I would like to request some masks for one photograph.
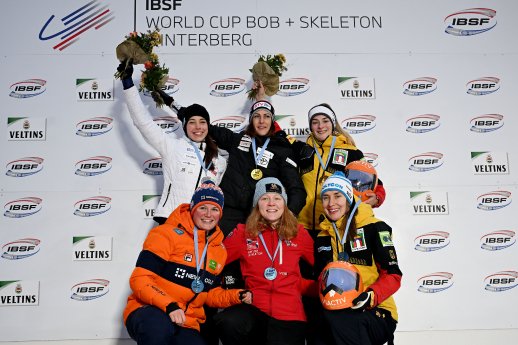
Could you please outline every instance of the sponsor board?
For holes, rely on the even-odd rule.
[[[412,214],[417,215],[445,215],[449,214],[449,208],[447,192],[416,191],[410,191],[410,199],[412,210]]]
[[[72,240],[73,247],[72,256],[72,260],[77,261],[112,261],[112,237],[106,236],[74,236]]]
[[[101,135],[106,133],[110,131],[113,127],[113,118],[107,117],[94,117],[89,119],[81,121],[76,124],[76,135],[84,137],[93,137]]]
[[[429,94],[433,92],[437,89],[437,79],[432,77],[422,77],[406,81],[403,85],[404,89],[403,93],[410,96],[420,96]]]
[[[375,78],[357,77],[338,77],[338,87],[339,97],[342,99],[376,99],[375,86]]]
[[[14,160],[6,164],[6,175],[12,177],[24,177],[33,175],[39,172],[43,169],[43,163],[44,159],[39,157],[26,157]]]
[[[505,249],[513,245],[516,241],[515,235],[516,235],[515,231],[511,230],[498,230],[489,233],[482,236],[480,240],[481,248],[490,251],[496,251]]]
[[[7,117],[7,140],[12,141],[46,141],[46,118],[24,117]]]
[[[414,249],[421,252],[430,252],[439,250],[444,248],[450,244],[449,233],[444,231],[432,231],[434,232],[429,232],[416,237],[414,241],[415,246]]]
[[[40,246],[41,241],[39,239],[31,238],[24,238],[13,241],[7,243],[2,246],[2,253],[1,257],[5,259],[12,260],[16,260],[23,259],[27,258],[36,254],[40,251]]]
[[[78,301],[89,301],[94,299],[101,298],[109,292],[109,281],[105,279],[93,279],[78,283],[72,286],[71,291],[71,299]]]
[[[452,287],[454,283],[453,278],[453,274],[448,272],[436,272],[434,273],[428,274],[419,278],[418,281],[418,291],[425,293],[435,293],[443,291]]]
[[[471,36],[487,32],[495,27],[497,23],[496,18],[496,11],[488,8],[471,8],[463,10],[450,14],[443,20],[447,26],[445,30],[446,33],[455,36]]]
[[[23,99],[38,96],[46,91],[46,81],[42,79],[28,79],[21,81],[17,82],[10,85],[10,91],[9,96],[15,98]]]
[[[4,205],[4,216],[11,218],[21,218],[33,215],[38,212],[42,209],[42,199],[37,197],[27,197],[18,199],[9,202]]]
[[[12,280],[8,281],[0,281],[0,307],[15,306],[35,306],[39,305],[39,281],[25,280]]]
[[[506,175],[510,174],[509,164],[508,159],[508,152],[484,151],[479,151],[477,152],[471,152],[472,171],[474,175]]]

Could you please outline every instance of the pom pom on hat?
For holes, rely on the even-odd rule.
[[[332,175],[325,180],[322,186],[320,197],[326,192],[331,191],[337,191],[345,196],[349,204],[352,204],[354,199],[353,194],[353,189],[350,180],[346,178],[344,172],[338,171]]]
[[[253,202],[253,207],[257,206],[258,201],[264,194],[269,193],[276,193],[280,194],[283,198],[286,204],[288,200],[286,192],[284,187],[280,181],[276,178],[272,177],[268,177],[262,179],[257,182],[254,195]]]
[[[214,182],[210,180],[206,180],[196,189],[192,197],[190,205],[191,214],[200,206],[207,203],[218,207],[221,213],[223,212],[224,200],[224,195],[220,187],[217,186]]]

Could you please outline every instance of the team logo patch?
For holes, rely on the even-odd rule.
[[[259,248],[259,244],[258,240],[248,239],[246,239],[247,250],[255,250]]]
[[[184,231],[177,228],[173,230],[179,235],[183,235],[184,233]]]
[[[348,155],[348,151],[345,149],[335,149],[333,153],[332,162],[332,164],[338,164],[344,166],[346,165]]]
[[[383,247],[392,246],[393,246],[393,244],[390,232],[388,231],[380,231],[379,234],[380,240],[383,246]]]
[[[213,270],[216,270],[217,266],[218,265],[216,261],[211,259],[210,261],[209,259],[209,268]]]
[[[354,239],[350,241],[351,250],[354,252],[364,250],[367,248],[365,238],[364,231],[362,227],[361,229],[357,229],[357,234],[354,238]]]
[[[192,262],[192,258],[193,258],[192,254],[188,253],[185,253],[184,256],[184,261],[188,262]]]

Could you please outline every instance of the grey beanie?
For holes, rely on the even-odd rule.
[[[262,179],[258,181],[256,185],[255,190],[253,201],[253,207],[256,206],[261,196],[267,193],[276,193],[280,194],[283,198],[287,205],[288,200],[286,192],[284,187],[280,181],[276,178],[272,177],[268,177]]]

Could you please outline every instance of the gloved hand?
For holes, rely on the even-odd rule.
[[[117,68],[118,73],[122,82],[123,86],[124,89],[128,89],[133,86],[134,86],[132,78],[133,70],[133,61],[134,60],[130,59],[129,60],[125,60],[121,62]]]
[[[352,301],[354,305],[350,308],[360,311],[364,311],[366,308],[371,307],[371,305],[373,301],[374,295],[373,297],[374,292],[372,291],[364,291],[357,297]]]
[[[162,90],[161,89],[151,92],[151,95],[154,100],[156,103],[160,103],[160,100],[162,100],[165,105],[169,107],[171,107],[172,103],[174,102],[174,98],[170,96]]]
[[[252,302],[253,295],[251,291],[249,290],[243,290],[239,292],[239,298],[242,303],[251,304]]]

